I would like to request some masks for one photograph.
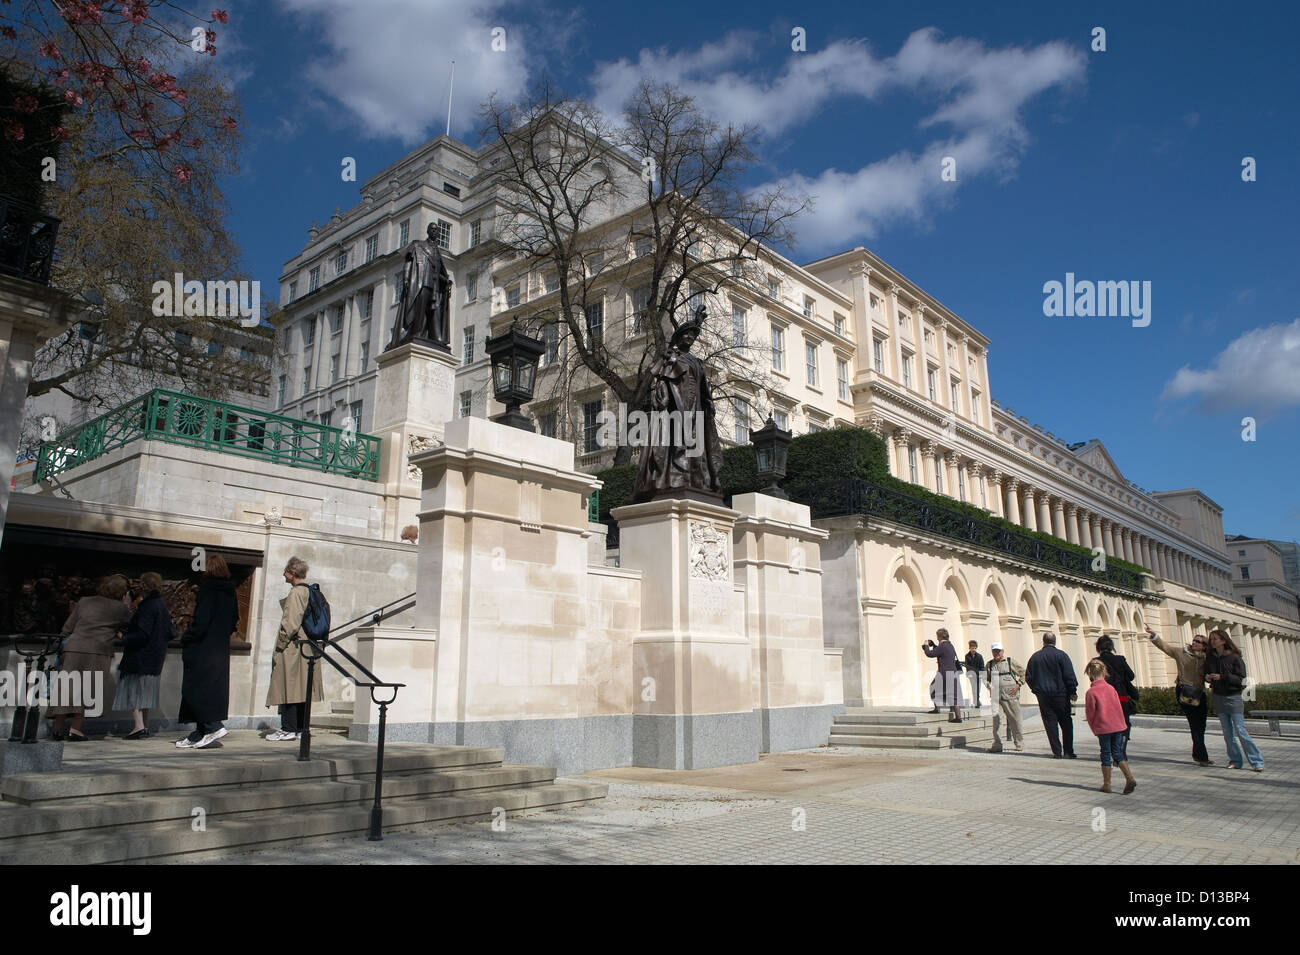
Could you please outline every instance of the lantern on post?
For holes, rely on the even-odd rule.
[[[507,330],[498,336],[488,338],[484,344],[491,361],[494,398],[506,406],[505,412],[490,419],[496,422],[531,432],[534,430],[531,420],[519,412],[520,405],[532,399],[538,362],[545,349],[544,343],[519,332],[516,318]]]
[[[756,451],[756,468],[759,481],[769,484],[759,492],[786,501],[789,496],[777,485],[786,475],[788,447],[792,439],[792,433],[777,426],[770,416],[762,429],[750,432],[750,439]]]

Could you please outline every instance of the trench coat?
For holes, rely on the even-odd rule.
[[[228,718],[230,637],[238,627],[239,616],[235,584],[229,580],[205,578],[199,585],[191,622],[181,640],[183,672],[178,722],[219,722]]]
[[[930,696],[936,706],[959,707],[963,705],[960,683],[960,668],[958,664],[956,651],[951,642],[946,640],[939,643],[923,646],[923,651],[927,657],[938,659],[938,671],[930,684]]]
[[[287,596],[281,600],[282,617],[272,660],[272,670],[268,688],[267,706],[307,702],[306,690],[308,665],[294,640],[300,631],[309,596],[309,587],[303,582],[295,585]],[[313,679],[312,700],[316,702],[323,700],[323,672],[318,662]]]

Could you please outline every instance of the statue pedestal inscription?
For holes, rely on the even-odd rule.
[[[642,571],[642,630],[633,643],[634,703],[633,752],[634,765],[681,769],[704,768],[755,761],[760,750],[754,724],[750,644],[743,630],[743,599],[735,590],[731,536],[738,513],[722,506],[689,499],[662,498],[613,510],[620,527],[620,567]]]
[[[445,425],[452,417],[456,359],[442,350],[417,341],[398,346],[379,354],[374,433],[383,439],[380,473],[389,501],[385,514],[384,539],[397,540],[403,527],[416,522],[420,490],[420,472],[410,462],[411,455],[435,448],[441,443]]]

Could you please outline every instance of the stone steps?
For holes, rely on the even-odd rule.
[[[299,763],[293,750],[251,746],[241,739],[243,753],[173,750],[172,754],[152,753],[133,769],[134,760],[119,759],[85,772],[21,774],[0,779],[0,864],[98,864],[154,860],[180,855],[357,833],[359,839],[368,828],[374,792],[375,751],[369,744],[333,743],[313,749],[314,759]],[[386,747],[383,796],[384,829],[483,818],[529,810],[582,804],[605,796],[605,785],[576,780],[557,780],[553,768],[503,764],[501,749],[397,743]]]
[[[935,715],[926,711],[909,711],[893,709],[850,708],[835,718],[827,744],[834,746],[850,746],[895,749],[933,750],[991,745],[994,736],[992,715],[980,715],[973,709],[963,710],[963,723],[949,723],[946,710]],[[1041,723],[1026,723],[1026,736],[1035,731],[1041,732]]]

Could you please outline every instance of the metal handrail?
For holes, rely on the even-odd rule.
[[[311,708],[316,662],[323,659],[356,687],[368,689],[371,699],[379,708],[377,754],[374,796],[367,839],[371,841],[382,841],[382,801],[383,763],[386,733],[387,707],[395,701],[398,692],[405,684],[380,680],[373,672],[341,645],[341,641],[362,628],[351,626],[368,618],[371,625],[378,625],[384,618],[408,609],[410,603],[397,609],[389,609],[416,597],[413,591],[331,629],[329,638],[317,641],[302,632],[294,641],[308,666],[305,706],[298,757],[299,762],[309,760],[311,744]],[[358,672],[350,672],[329,654],[334,650]],[[376,691],[388,696],[383,700]]]
[[[61,633],[34,632],[7,635],[15,651],[29,663],[35,662],[34,672],[43,673],[49,672],[47,658],[57,656],[60,645],[65,635]],[[34,704],[31,695],[25,686],[20,690],[22,702],[16,705],[8,741],[26,744],[36,744],[39,726],[40,707],[39,690]],[[39,642],[38,646],[27,648],[21,645],[25,642]]]
[[[0,273],[12,275],[42,285],[48,285],[55,253],[57,234],[62,220],[42,213],[35,207],[7,196],[0,196]]]
[[[282,465],[377,481],[381,441],[379,437],[245,407],[227,402],[159,388],[146,393],[83,424],[67,430],[40,446],[34,480],[43,481],[139,439],[155,440],[262,460]]]

